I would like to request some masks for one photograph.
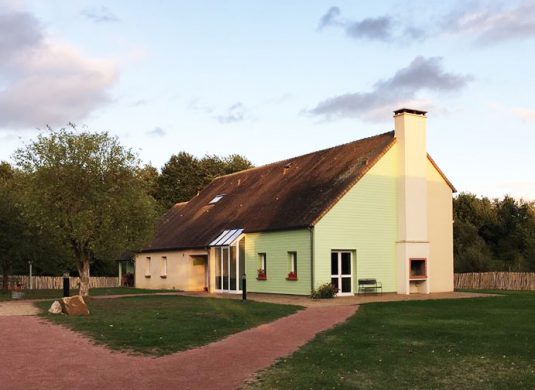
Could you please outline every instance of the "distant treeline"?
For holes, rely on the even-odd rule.
[[[466,193],[462,193],[454,199],[454,248],[455,272],[515,271],[520,272],[535,272],[535,202],[531,202],[520,200],[507,196],[502,199],[491,199]]]

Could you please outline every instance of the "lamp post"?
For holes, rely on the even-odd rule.
[[[241,277],[242,279],[242,302],[244,302],[247,300],[247,296],[246,279],[246,275],[244,272]]]

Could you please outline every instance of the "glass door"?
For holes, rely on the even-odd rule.
[[[333,251],[331,254],[331,283],[339,289],[338,296],[351,295],[353,294],[352,265],[352,252],[348,251]]]
[[[220,247],[216,248],[215,269],[216,273],[215,277],[216,289],[221,292],[234,293],[241,292],[241,274],[243,272],[244,264],[244,254],[241,249],[239,251],[237,245],[231,245],[233,246]]]

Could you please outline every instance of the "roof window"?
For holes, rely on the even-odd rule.
[[[224,196],[223,194],[219,194],[221,195],[217,195],[209,202],[210,206],[211,204],[215,204],[219,202]]]

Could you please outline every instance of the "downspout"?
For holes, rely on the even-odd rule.
[[[314,289],[314,227],[310,225],[309,229],[310,235],[310,260],[311,258],[310,264],[311,284],[311,294]]]

